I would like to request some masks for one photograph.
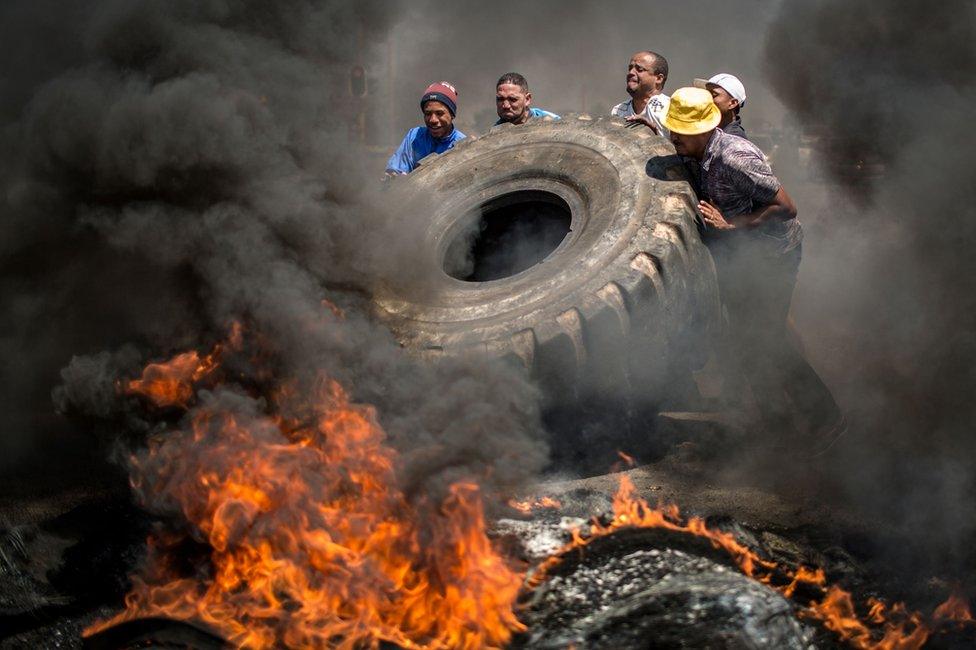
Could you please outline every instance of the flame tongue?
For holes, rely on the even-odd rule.
[[[158,407],[186,407],[194,395],[195,384],[210,375],[219,368],[222,355],[227,349],[238,350],[243,346],[243,326],[236,321],[231,326],[227,340],[216,345],[210,353],[202,357],[194,350],[182,353],[165,362],[148,364],[144,369],[140,379],[130,380],[124,384],[123,393],[141,395]]]
[[[410,503],[396,487],[395,456],[369,407],[352,404],[338,383],[322,379],[307,400],[294,384],[280,389],[271,401],[274,417],[262,411],[264,402],[219,388],[189,414],[188,426],[151,443],[148,450],[132,459],[134,488],[148,507],[169,512],[177,508],[189,522],[188,535],[209,547],[209,567],[196,576],[171,569],[178,559],[172,533],[151,538],[148,565],[126,600],[126,610],[115,618],[87,631],[88,635],[122,620],[155,615],[205,623],[241,647],[377,647],[383,640],[408,648],[480,648],[502,646],[521,625],[511,610],[522,581],[493,549],[486,535],[480,495],[476,484],[454,484],[440,504]],[[182,354],[166,366],[183,368],[177,382],[188,386],[201,363]]]
[[[936,620],[960,623],[969,623],[974,621],[968,601],[957,588],[949,597],[945,602],[935,609],[933,616]]]

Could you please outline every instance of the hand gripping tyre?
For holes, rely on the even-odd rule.
[[[426,355],[480,353],[517,358],[547,387],[579,397],[582,389],[638,393],[657,400],[677,376],[690,376],[688,369],[701,366],[720,316],[714,265],[698,234],[696,201],[685,172],[670,143],[645,128],[631,129],[620,119],[571,116],[558,121],[533,120],[521,126],[502,125],[480,138],[463,140],[446,154],[430,156],[403,183],[408,194],[434,195],[426,232],[417,259],[434,282],[419,298],[391,294],[375,296],[376,311],[403,344]]]

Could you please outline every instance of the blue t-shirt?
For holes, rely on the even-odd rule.
[[[440,139],[432,137],[425,125],[409,129],[398,148],[390,158],[385,171],[405,174],[414,170],[421,159],[432,153],[441,154],[452,148],[456,142],[467,137],[455,127],[450,134]]]
[[[559,115],[553,113],[539,108],[534,107],[530,107],[529,111],[530,115],[530,118],[540,118],[547,117],[552,119],[557,120],[561,119]],[[496,121],[495,125],[503,124],[503,120],[500,119]]]

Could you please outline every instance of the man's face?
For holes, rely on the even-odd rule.
[[[714,83],[709,83],[705,86],[711,94],[716,105],[723,114],[726,114],[739,106],[738,100],[732,97],[726,90]]]
[[[703,134],[693,135],[686,135],[671,131],[671,141],[675,148],[677,154],[697,159],[702,158],[709,139],[713,131],[709,131]]]
[[[640,95],[654,92],[662,87],[664,82],[663,75],[654,73],[654,58],[647,54],[635,54],[629,62],[627,74],[627,92],[631,95]]]
[[[523,91],[520,86],[513,84],[499,84],[496,89],[496,108],[498,117],[503,121],[520,124],[526,120],[528,110],[531,105],[531,93]]]
[[[439,138],[445,137],[451,132],[453,124],[453,117],[446,105],[437,101],[429,101],[424,104],[423,111],[425,125],[432,137]]]

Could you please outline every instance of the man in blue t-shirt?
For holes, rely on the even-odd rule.
[[[540,118],[561,119],[558,115],[542,109],[531,107],[532,96],[525,77],[518,73],[512,72],[503,75],[496,84],[496,108],[499,119],[495,124],[510,123],[516,125],[520,125],[533,118]]]
[[[452,148],[456,142],[467,137],[463,133],[456,129],[453,124],[457,109],[457,92],[453,85],[443,81],[429,85],[421,98],[420,105],[423,112],[425,126],[412,128],[406,134],[395,153],[390,158],[386,167],[386,173],[391,176],[409,173],[415,169],[421,159],[433,153],[441,154]]]

